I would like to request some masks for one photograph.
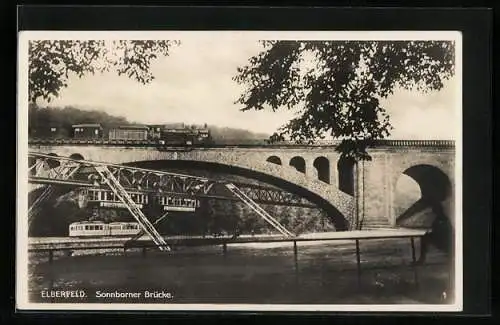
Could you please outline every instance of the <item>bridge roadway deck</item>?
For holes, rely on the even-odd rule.
[[[275,235],[242,235],[236,238],[231,238],[231,236],[216,237],[208,236],[204,237],[200,236],[196,236],[184,237],[180,236],[164,237],[168,244],[179,246],[224,245],[230,244],[261,243],[293,242],[295,245],[297,242],[330,241],[356,241],[374,239],[417,238],[424,236],[429,231],[426,229],[411,229],[399,228],[397,229],[387,229],[365,230],[322,233],[306,234],[291,238]],[[30,237],[28,243],[28,251],[37,251],[70,250],[93,249],[124,248],[129,238],[85,238],[63,237]],[[135,241],[130,247],[139,247],[154,246],[150,239],[146,235]]]

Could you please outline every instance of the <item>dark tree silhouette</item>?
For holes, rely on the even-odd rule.
[[[246,90],[236,102],[243,105],[242,111],[270,109],[275,111],[281,108],[299,110],[299,115],[284,125],[271,137],[270,141],[278,141],[288,138],[297,142],[307,142],[329,135],[342,141],[338,149],[343,155],[361,159],[370,159],[365,149],[373,140],[384,138],[390,134],[391,126],[389,117],[380,103],[380,99],[388,97],[396,88],[415,89],[424,92],[441,89],[444,81],[454,75],[454,42],[450,41],[262,41],[264,48],[259,54],[250,58],[248,65],[238,68],[238,73],[234,78],[238,83],[246,86]]]
[[[148,83],[154,79],[150,69],[151,62],[159,56],[168,56],[171,46],[179,44],[179,41],[161,40],[118,40],[114,41],[96,40],[38,40],[29,42],[29,101],[35,103],[38,97],[48,101],[58,96],[61,89],[67,86],[69,74],[73,73],[80,77],[98,72],[114,71],[121,75],[125,75],[144,84]]]

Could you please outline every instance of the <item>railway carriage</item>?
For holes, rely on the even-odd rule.
[[[90,124],[78,124],[72,125],[73,135],[74,139],[98,139],[102,138],[103,134],[103,129],[101,125],[99,124],[92,124],[88,123]]]
[[[140,231],[141,229],[139,224],[135,222],[114,222],[109,224],[110,236],[132,236],[137,235]]]
[[[111,237],[132,236],[137,235],[140,231],[140,227],[138,223],[134,222],[119,222],[107,223],[96,221],[85,221],[81,222],[76,222],[69,225],[69,237]]]
[[[111,190],[99,188],[91,188],[86,191],[86,195],[87,203],[91,205],[96,206],[103,208],[127,208],[124,204]],[[138,208],[142,209],[144,205],[148,204],[148,197],[145,193],[138,191],[128,191],[128,193]]]
[[[135,204],[137,208],[142,209],[149,204],[154,203],[161,205],[165,211],[193,212],[200,207],[200,201],[195,196],[187,195],[157,194],[153,196],[149,197],[147,193],[136,191],[127,191],[130,197]],[[86,189],[83,195],[84,196],[85,204],[100,208],[128,208],[110,189],[96,188],[92,188],[90,189]],[[151,198],[153,201],[149,202]]]
[[[121,126],[114,128],[110,129],[108,135],[109,140],[121,140],[140,141],[144,141],[148,139],[149,129],[147,126]]]
[[[70,132],[65,128],[58,125],[49,125],[47,126],[29,127],[29,136],[33,138],[44,139],[62,139],[70,137]]]
[[[69,237],[96,237],[109,236],[110,234],[109,229],[109,225],[102,222],[82,222],[76,222],[69,225]]]

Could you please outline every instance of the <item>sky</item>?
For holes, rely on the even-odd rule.
[[[117,76],[114,72],[86,76],[81,79],[71,75],[67,87],[60,92],[60,96],[49,104],[43,102],[39,104],[60,107],[72,105],[84,109],[97,109],[113,115],[122,116],[133,122],[149,124],[157,123],[184,122],[190,124],[205,124],[246,129],[251,131],[271,134],[293,117],[293,112],[282,110],[277,112],[265,111],[240,111],[241,106],[234,103],[244,89],[231,79],[236,73],[237,67],[246,64],[251,56],[258,53],[261,48],[258,41],[234,38],[228,39],[215,37],[181,38],[181,46],[171,48],[170,56],[158,58],[151,67],[155,80],[149,84],[144,85],[123,76]],[[426,94],[398,90],[395,94],[381,103],[389,113],[393,127],[391,139],[456,139],[456,126],[457,88],[455,80],[451,78],[442,90]]]

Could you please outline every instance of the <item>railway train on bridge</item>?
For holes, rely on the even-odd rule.
[[[54,126],[44,126],[33,128],[29,128],[29,138],[34,139],[47,140],[51,139],[56,140],[63,140],[67,139],[88,141],[103,140],[120,143],[133,143],[150,142],[162,145],[177,145],[184,146],[209,144],[213,141],[207,126],[201,128],[192,126],[188,127],[183,124],[173,125],[123,125],[107,128],[98,123],[89,123],[87,124],[75,124],[70,127]]]

